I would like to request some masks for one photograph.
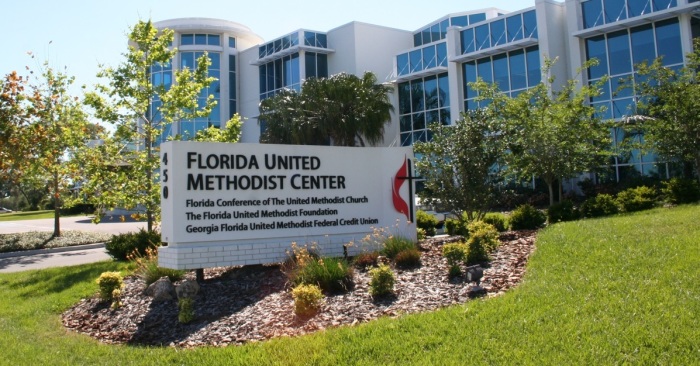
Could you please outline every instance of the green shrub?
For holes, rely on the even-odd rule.
[[[419,241],[422,240],[426,239],[427,235],[425,230],[421,228],[417,228],[417,238]]]
[[[356,267],[361,268],[365,268],[370,267],[376,265],[379,253],[375,251],[376,252],[363,252],[359,254],[354,258],[353,263]]]
[[[313,258],[297,269],[293,284],[314,284],[326,291],[333,292],[347,292],[353,285],[353,271],[351,266],[343,258]]]
[[[421,255],[420,251],[416,248],[407,249],[402,251],[398,253],[394,259],[394,261],[398,267],[403,268],[407,268],[416,267],[420,265],[421,261]]]
[[[510,217],[510,225],[512,230],[532,230],[540,227],[546,222],[546,215],[529,204],[525,204],[516,208],[512,213]]]
[[[487,213],[482,221],[492,225],[500,232],[506,231],[508,227],[508,220],[505,215],[501,213],[494,212],[492,213]]]
[[[453,278],[461,276],[462,273],[461,268],[459,265],[460,264],[450,265],[448,272],[448,276],[449,278]]]
[[[590,218],[606,216],[616,214],[619,212],[619,208],[614,198],[608,194],[600,194],[596,196],[588,199],[582,203],[580,210],[582,216]]]
[[[500,243],[498,239],[498,231],[490,224],[480,221],[476,221],[469,224],[468,229],[470,233],[468,241],[467,240],[468,251],[466,259],[467,264],[472,264],[484,262],[489,260],[489,253],[496,249]]]
[[[450,218],[445,220],[445,229],[450,236],[459,235],[466,237],[468,236],[468,231],[466,225],[466,221],[459,219]]]
[[[158,265],[157,248],[151,247],[152,248],[147,248],[144,255],[139,254],[138,250],[136,250],[127,256],[127,260],[134,262],[137,266],[135,273],[138,276],[143,279],[147,286],[158,280],[162,277],[168,277],[172,283],[180,280],[184,277],[185,271],[178,270],[160,267]]]
[[[383,253],[389,258],[394,259],[399,252],[409,249],[415,249],[416,247],[415,243],[410,239],[404,237],[398,236],[389,236],[384,242],[384,246]]]
[[[465,243],[461,242],[459,243],[450,243],[443,245],[442,250],[442,254],[445,259],[450,266],[456,266],[458,267],[460,263],[465,261],[468,255],[469,249]]]
[[[631,212],[649,209],[653,208],[656,204],[656,200],[657,194],[655,189],[645,186],[641,186],[634,188],[630,188],[618,193],[616,199],[618,205],[624,212]]]
[[[394,274],[389,266],[385,265],[380,265],[380,266],[371,270],[370,271],[371,281],[370,279],[369,289],[370,295],[375,296],[379,296],[391,293],[393,292],[393,287],[395,282],[395,278]]]
[[[292,289],[292,296],[294,300],[294,310],[296,315],[307,316],[316,313],[320,308],[323,299],[323,295],[320,288],[316,285],[312,284],[301,284]]]
[[[426,236],[436,236],[436,227],[439,223],[437,218],[430,214],[426,212],[421,210],[416,210],[416,223],[418,228],[425,230]]]
[[[179,308],[178,317],[178,322],[185,324],[190,323],[194,318],[194,305],[193,307],[194,300],[191,298],[180,298],[178,301],[178,310]]]
[[[122,293],[121,289],[117,288],[112,291],[111,298],[112,303],[111,307],[114,311],[123,305],[121,301]]]
[[[692,203],[695,202],[700,201],[700,185],[697,180],[676,178],[671,179],[671,180],[663,182],[662,192],[665,198],[669,203],[676,204]]]
[[[101,299],[105,301],[110,301],[114,300],[115,290],[120,290],[123,286],[123,277],[120,272],[103,272],[100,276],[96,281],[99,288],[99,294]]]
[[[161,240],[160,233],[154,231],[150,232],[147,231],[142,228],[136,233],[128,233],[115,235],[106,243],[105,247],[109,255],[118,260],[126,260],[128,255],[136,251],[141,255],[145,255],[147,248],[160,246]]]
[[[558,222],[572,221],[579,218],[579,212],[574,206],[573,202],[569,200],[565,200],[549,207],[547,211],[547,219],[550,224]]]

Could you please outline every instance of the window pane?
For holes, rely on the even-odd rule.
[[[401,76],[402,75],[408,74],[409,70],[408,58],[408,54],[404,53],[397,56],[397,75]]]
[[[299,55],[298,53],[294,53],[291,58],[291,80],[293,85],[301,83],[300,82],[300,70]]]
[[[645,61],[650,63],[656,58],[655,51],[654,36],[652,26],[651,24],[630,29],[631,31],[631,37],[633,60],[634,66]]]
[[[308,52],[305,55],[305,72],[306,78],[317,77],[316,66],[316,53]]]
[[[259,86],[260,94],[266,93],[267,91],[267,82],[266,67],[265,65],[261,65],[260,67],[259,65]]]
[[[465,88],[464,95],[468,98],[473,98],[477,96],[477,93],[471,88],[467,84],[475,82],[477,78],[476,65],[474,61],[471,61],[463,64],[463,72],[465,80],[464,85],[464,90]]]
[[[494,21],[490,23],[491,43],[494,47],[495,46],[506,43],[507,37],[505,31],[505,19]]]
[[[600,91],[600,95],[599,95],[595,97],[591,97],[590,100],[592,102],[596,102],[608,100],[611,98],[610,89],[610,81],[605,81],[607,82],[601,83],[603,85],[599,85]],[[590,84],[589,85],[593,86],[599,82],[597,81],[592,81],[588,83]]]
[[[209,45],[213,45],[220,46],[221,44],[220,39],[220,35],[210,34],[208,35],[207,44]]]
[[[447,74],[443,73],[438,76],[438,80],[439,106],[441,107],[445,107],[450,105],[449,96],[449,83]]]
[[[425,117],[424,113],[417,113],[413,115],[413,129],[416,130],[425,129],[426,124],[425,121]]]
[[[426,69],[433,68],[437,66],[437,58],[434,46],[430,46],[422,49],[423,55],[424,65],[424,69]]]
[[[511,82],[511,89],[521,89],[527,87],[527,83],[525,61],[524,50],[518,50],[510,53],[509,56],[509,63]]]
[[[181,68],[186,68],[193,69],[194,67],[194,53],[190,52],[182,52],[180,53],[181,59]]]
[[[632,73],[627,75],[623,75],[620,77],[615,77],[610,80],[611,86],[611,90],[613,94],[613,99],[618,99],[633,96],[632,79]]]
[[[267,91],[270,92],[274,90],[275,90],[275,75],[274,64],[275,63],[271,62],[266,64],[267,70],[266,69],[267,83]]]
[[[610,103],[608,102],[602,102],[604,103],[600,103],[592,104],[596,111],[595,113],[597,117],[603,120],[613,119],[612,118],[612,111],[610,107]]]
[[[628,7],[628,16],[633,17],[652,12],[652,0],[635,0],[631,1],[628,1],[627,5]]]
[[[625,99],[617,100],[613,101],[613,117],[617,119],[624,116],[628,116],[634,114],[634,98],[629,98]]]
[[[510,90],[509,77],[508,59],[506,54],[502,54],[493,57],[493,67],[494,81],[498,86],[501,91],[506,91]]]
[[[412,141],[411,136],[412,138],[412,133],[408,132],[409,133],[402,133],[400,138],[401,140],[401,146],[411,146]]]
[[[475,48],[474,33],[473,29],[468,29],[461,32],[460,31],[461,36],[462,54],[465,54],[470,53],[475,51]]]
[[[328,72],[327,55],[325,54],[318,54],[317,57],[317,63],[318,75],[316,75],[320,78],[327,78],[328,76]]]
[[[627,30],[624,30],[608,34],[608,39],[609,60],[610,68],[610,75],[616,75],[630,72],[632,71],[631,56],[629,46],[629,36]]]
[[[315,46],[315,34],[312,32],[306,32],[305,30],[304,35],[304,44],[308,46]]]
[[[602,7],[601,0],[589,0],[581,3],[583,16],[583,20],[584,28],[589,28],[597,26],[604,24],[603,21]]]
[[[297,33],[292,33],[290,36],[290,46],[295,46],[299,45],[299,34]]]
[[[207,35],[205,34],[195,34],[195,44],[198,45],[205,45],[206,43]]]
[[[662,63],[665,65],[671,65],[681,63],[683,62],[683,57],[680,36],[680,29],[677,18],[667,20],[661,21],[656,23],[656,35],[658,51],[658,56],[663,56]]]
[[[475,34],[476,50],[479,50],[490,47],[490,41],[489,28],[488,24],[484,24],[475,28]]]
[[[526,49],[526,57],[528,73],[528,86],[533,86],[541,82],[541,70],[539,48],[537,46]]]
[[[587,61],[596,57],[599,62],[597,66],[593,66],[588,69],[588,75],[589,79],[597,79],[608,73],[606,44],[604,36],[598,36],[587,39],[586,40]]]
[[[519,40],[523,38],[522,22],[522,18],[520,14],[507,18],[507,38],[508,42]]]
[[[418,72],[416,71],[420,71],[423,69],[422,58],[422,54],[420,48],[419,50],[415,50],[411,51],[409,55],[410,63],[410,69],[411,73]]]
[[[220,54],[218,53],[208,53],[208,57],[210,58],[211,62],[209,69],[220,69]]]
[[[477,75],[485,81],[490,83],[493,82],[492,67],[490,58],[484,58],[477,61]]]
[[[424,104],[423,83],[421,79],[417,80],[411,81],[411,90],[412,108],[412,112],[424,111]]]
[[[444,66],[446,67],[448,63],[447,56],[446,42],[443,42],[436,45],[437,51],[437,58],[438,66]]]
[[[486,14],[484,13],[477,13],[479,14],[475,14],[469,15],[469,23],[470,25],[475,23],[478,22],[482,21],[486,19]]]
[[[431,42],[431,35],[430,28],[426,28],[422,30],[422,36],[423,44],[427,44]]]
[[[447,108],[445,108],[440,110],[440,121],[442,125],[449,125],[451,117],[450,116],[450,110]]]
[[[279,89],[283,87],[284,86],[283,81],[283,66],[282,59],[278,59],[274,61],[274,89]]]
[[[431,77],[425,77],[424,81],[425,105],[425,110],[437,109],[439,105],[439,101],[437,79],[434,75]]]
[[[181,34],[181,45],[193,45],[194,43],[194,35],[192,34]]]
[[[411,112],[411,87],[409,82],[399,83],[398,89],[399,93],[399,114],[407,114]]]
[[[431,124],[438,123],[440,122],[439,110],[432,110],[427,112],[426,113],[425,122],[426,128],[429,128]]]
[[[440,39],[444,39],[446,37],[447,29],[449,26],[449,21],[446,19],[440,23]]]
[[[672,7],[676,7],[677,5],[677,1],[675,0],[654,0],[654,9],[658,11],[659,10],[664,10]]]
[[[452,17],[450,20],[452,26],[456,26],[463,27],[468,25],[468,16],[460,16],[456,17]]]
[[[414,47],[417,47],[422,45],[422,33],[420,32],[414,34]]]
[[[400,132],[407,132],[412,130],[412,122],[411,115],[400,116]]]
[[[317,47],[326,48],[327,48],[327,38],[326,34],[317,34],[316,37],[317,43]]]
[[[536,12],[534,10],[523,13],[524,33],[524,38],[537,38],[538,36],[537,23]]]
[[[228,38],[229,40],[228,44],[229,48],[235,48],[236,46],[235,39],[234,37],[230,37]]]
[[[440,29],[439,24],[434,24],[436,25],[432,25],[430,30],[431,34],[431,42],[439,41],[440,39]]]
[[[604,7],[605,13],[605,22],[608,23],[626,19],[627,17],[625,0],[603,0]]]
[[[229,72],[229,98],[232,99],[236,99],[236,74],[232,72]]]

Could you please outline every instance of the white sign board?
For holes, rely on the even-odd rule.
[[[413,222],[412,183],[410,169],[413,153],[411,148],[361,148],[289,145],[207,143],[172,141],[161,144],[161,169],[162,240],[169,245],[159,248],[159,265],[166,268],[187,269],[279,262],[284,259],[293,242],[299,244],[314,243],[324,255],[333,256],[342,255],[344,243],[358,242],[377,228],[385,228],[396,234],[416,240],[416,228]]]

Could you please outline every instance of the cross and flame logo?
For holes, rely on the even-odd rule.
[[[400,194],[400,190],[403,185],[408,180],[410,183],[411,176],[410,178],[409,161],[405,156],[403,163],[395,175],[392,180],[392,199],[395,210],[400,213],[405,215],[408,221],[412,221],[411,218],[411,211],[407,202],[402,198]]]

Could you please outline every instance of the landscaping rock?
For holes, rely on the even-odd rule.
[[[176,292],[178,300],[184,298],[188,298],[192,299],[199,293],[200,287],[197,281],[190,280],[186,280],[176,287]]]
[[[153,302],[158,302],[171,300],[175,298],[175,288],[174,286],[168,277],[162,277],[147,287],[145,294],[153,298]]]

